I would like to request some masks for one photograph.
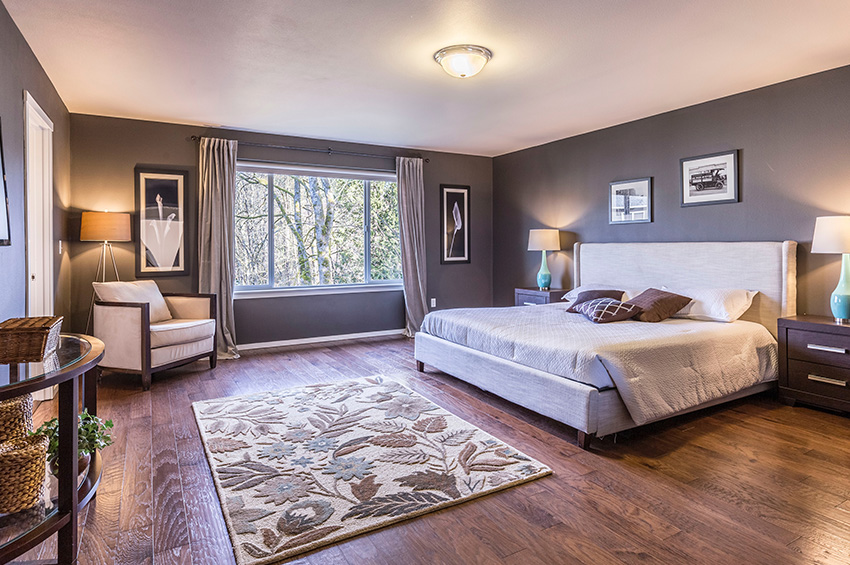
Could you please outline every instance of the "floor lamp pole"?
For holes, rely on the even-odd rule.
[[[106,252],[108,248],[114,270],[115,277],[118,282],[120,279],[111,243],[107,241],[103,241],[97,269],[95,279],[96,282],[106,282]],[[88,334],[91,326],[93,314],[93,308],[95,300],[95,292],[93,288],[85,333]]]

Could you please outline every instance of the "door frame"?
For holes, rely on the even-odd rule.
[[[27,316],[54,315],[54,258],[53,223],[54,219],[53,154],[53,136],[54,126],[52,121],[28,91],[24,91],[25,112],[24,119],[25,181],[26,219],[27,293]]]

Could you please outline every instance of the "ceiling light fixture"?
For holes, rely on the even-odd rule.
[[[468,78],[478,74],[492,57],[492,52],[487,48],[475,45],[454,45],[442,49],[435,53],[434,58],[436,62],[440,64],[445,72],[451,76],[458,78]]]

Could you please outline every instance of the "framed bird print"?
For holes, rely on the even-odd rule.
[[[460,263],[470,263],[469,216],[469,186],[441,184],[441,213],[442,217],[441,242],[441,263],[445,264]]]

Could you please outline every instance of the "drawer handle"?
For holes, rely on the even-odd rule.
[[[826,346],[814,344],[807,344],[807,348],[810,349],[820,351],[833,353],[846,354],[847,350],[843,348]]]
[[[817,375],[809,374],[808,376],[808,380],[819,382],[823,383],[837,386],[846,387],[848,382],[842,380],[834,379]]]
[[[536,306],[537,304],[538,303],[530,302],[524,302],[523,305],[528,306]]]

